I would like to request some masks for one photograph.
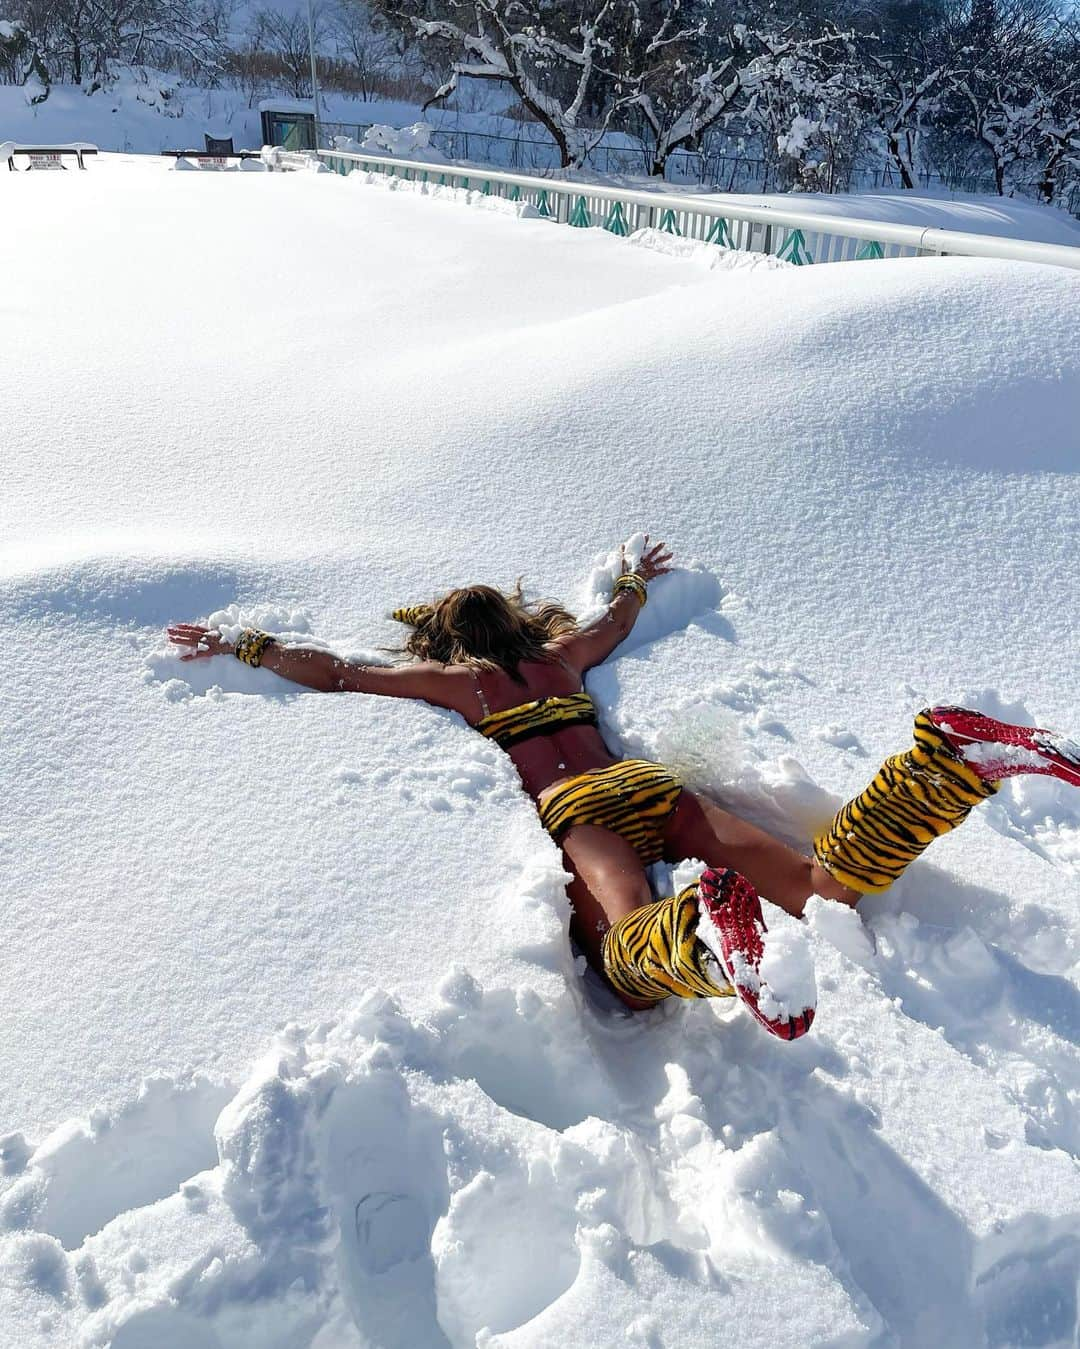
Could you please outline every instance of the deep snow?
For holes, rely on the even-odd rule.
[[[842,214],[863,220],[872,220],[1065,245],[1080,246],[1080,222],[1065,211],[1022,196],[999,197],[994,195],[927,190],[876,189],[844,194],[801,193],[797,194],[739,193],[736,200],[745,205],[764,205],[826,215]]]
[[[368,1346],[1072,1344],[1080,1258],[1079,799],[1057,783],[1019,779],[859,915],[815,901],[808,923],[821,1001],[813,1033],[793,1046],[774,1042],[728,1001],[622,1017],[572,960],[561,866],[507,760],[450,714],[403,702],[313,695],[230,661],[184,666],[163,649],[162,625],[238,605],[245,617],[364,653],[401,639],[387,611],[462,581],[526,582],[587,612],[605,591],[607,549],[638,527],[670,540],[684,569],[657,585],[633,639],[590,679],[612,745],[663,759],[737,809],[799,842],[907,738],[911,712],[929,700],[972,700],[989,712],[1075,729],[1080,280],[1060,269],[956,259],[726,269],[539,220],[325,175],[147,174],[117,165],[104,174],[5,176],[0,251],[4,394],[0,406],[0,664],[4,1017],[0,1109],[0,1337],[13,1344],[215,1349]]]

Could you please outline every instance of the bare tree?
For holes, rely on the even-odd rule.
[[[695,148],[710,129],[739,115],[740,120],[776,140],[768,113],[779,109],[785,87],[788,94],[806,91],[804,86],[825,79],[821,63],[829,52],[838,60],[843,50],[844,36],[832,29],[808,38],[793,31],[777,33],[736,23],[730,30],[709,40],[707,28],[699,35],[702,40],[692,54],[681,54],[673,66],[661,60],[625,77],[637,90],[627,102],[640,108],[653,138],[652,174],[663,175],[669,155],[682,148]],[[646,57],[660,55],[662,46],[654,41],[646,49]],[[672,39],[686,52],[686,33]],[[790,125],[791,117],[783,115],[780,123]]]
[[[109,82],[116,67],[145,64],[179,71],[210,84],[224,72],[227,60],[224,38],[224,11],[217,0],[104,0],[21,0],[19,18],[28,35],[41,69],[53,80],[67,80],[87,86],[90,91]]]
[[[834,191],[847,181],[853,162],[862,142],[863,116],[858,96],[861,74],[854,45],[848,35],[837,34],[832,43],[780,57],[754,91],[739,123],[757,132],[768,157],[776,159],[778,187],[787,191]]]
[[[885,57],[867,51],[859,96],[868,123],[880,136],[885,153],[899,171],[902,187],[909,189],[918,188],[921,177],[921,144],[927,124],[937,118],[961,74],[956,57],[948,53],[933,61],[910,51]]]
[[[312,96],[309,36],[306,15],[296,11],[289,13],[269,7],[262,7],[255,12],[252,23],[252,36],[259,49],[272,57],[289,93],[295,98],[307,98]],[[317,5],[314,10],[316,45],[323,39],[325,25],[321,8]]]
[[[599,5],[553,6],[545,0],[436,0],[383,0],[387,12],[408,23],[421,39],[441,45],[449,57],[449,74],[429,103],[441,101],[453,94],[462,78],[501,83],[512,89],[528,112],[550,132],[565,167],[579,167],[604,135],[614,115],[630,95],[610,65],[619,10],[633,0],[603,0]]]
[[[370,11],[360,0],[338,0],[329,17],[329,26],[339,58],[349,63],[353,79],[353,87],[365,102],[374,96],[376,84],[381,82],[401,64],[399,45],[393,33],[384,26],[376,24]]]
[[[1077,153],[1078,121],[1080,117],[1080,47],[1075,32],[1061,23],[1052,7],[1039,0],[1018,0],[992,11],[981,49],[971,51],[971,69],[957,85],[968,111],[968,127],[988,154],[998,194],[1006,193],[1017,165],[1040,163],[1039,190],[1046,200],[1054,197],[1059,176]]]
[[[1039,166],[1035,184],[1039,197],[1048,204],[1064,203],[1072,187],[1080,182],[1080,99],[1074,89],[1067,103],[1063,98],[1058,107],[1048,106],[1044,117],[1039,124],[1035,141],[1035,153]]]

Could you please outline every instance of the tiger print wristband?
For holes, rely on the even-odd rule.
[[[271,634],[255,629],[244,629],[234,645],[234,654],[238,660],[252,667],[260,667],[264,654],[268,647],[275,644],[275,639]]]
[[[624,592],[632,593],[638,600],[640,605],[644,607],[647,601],[647,589],[645,580],[639,573],[629,572],[619,576],[613,584],[613,598]]]

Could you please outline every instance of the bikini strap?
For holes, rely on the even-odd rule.
[[[487,701],[483,691],[479,673],[478,671],[474,671],[474,678],[477,697],[484,717],[488,717],[490,713]]]

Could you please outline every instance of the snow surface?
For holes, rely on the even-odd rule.
[[[731,807],[801,844],[909,733],[911,712],[930,701],[973,702],[992,715],[1075,730],[1080,496],[1080,278],[1062,269],[956,258],[732,270],[510,213],[324,175],[163,174],[106,161],[102,173],[4,176],[0,505],[1,912],[0,1343],[133,1349],[547,1348],[551,1346],[1068,1345],[1077,1338],[1080,1261],[1080,797],[1052,779],[1019,778],[859,913],[814,899],[806,924],[820,997],[814,1031],[792,1046],[771,1039],[730,999],[622,1016],[573,959],[561,863],[505,757],[448,713],[408,702],[315,695],[227,659],[185,666],[163,648],[164,623],[224,611],[362,655],[401,641],[387,611],[469,580],[526,585],[589,612],[603,597],[612,545],[641,527],[671,542],[683,568],[655,585],[634,638],[589,678],[612,746],[666,761]]]
[[[797,193],[746,193],[732,194],[743,205],[761,205],[825,215],[843,215],[858,219],[935,228],[1080,247],[1080,221],[1064,211],[1021,196],[1003,197],[985,194],[921,190],[875,189],[841,194]]]
[[[431,145],[432,125],[424,121],[419,121],[409,126],[400,128],[381,125],[371,125],[365,132],[361,142],[349,136],[334,136],[334,148],[347,152],[383,154],[393,158],[411,158],[429,163],[447,163],[446,157]]]

